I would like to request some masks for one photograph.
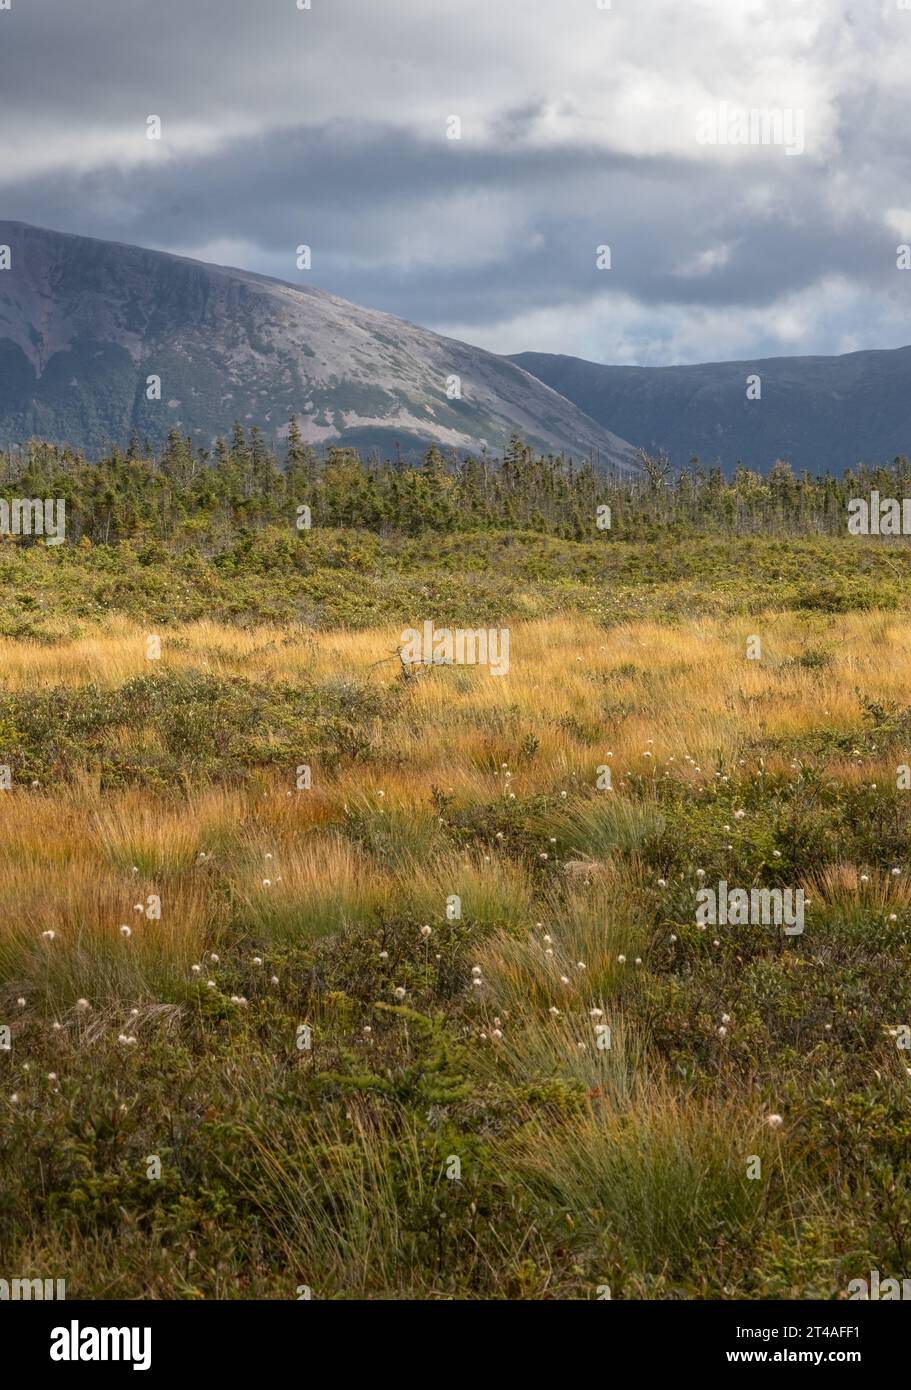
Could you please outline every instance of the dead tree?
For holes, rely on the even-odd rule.
[[[662,447],[655,456],[651,455],[644,449],[640,447],[637,451],[639,466],[652,491],[656,491],[665,486],[672,472],[672,466],[666,450]]]

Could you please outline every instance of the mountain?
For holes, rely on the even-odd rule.
[[[125,441],[135,429],[141,438],[160,443],[174,426],[206,446],[235,419],[282,437],[291,413],[297,414],[306,440],[316,445],[335,443],[416,455],[431,442],[463,449],[500,451],[514,430],[540,449],[581,457],[597,454],[602,464],[624,468],[632,458],[632,448],[536,379],[505,359],[312,288],[132,246],[64,234],[16,222],[0,221],[0,247],[10,247],[10,269],[0,269],[0,444],[38,436],[95,451],[107,441]],[[161,377],[161,400],[147,400],[147,377]],[[461,378],[462,399],[447,399],[447,379]]]
[[[899,453],[911,454],[911,346],[897,349],[862,351],[834,357],[781,357],[750,361],[653,368],[600,365],[572,357],[528,352],[509,358],[572,401],[595,420],[606,421],[625,438],[648,449],[665,446],[675,466],[686,464],[696,454],[705,465],[719,460],[729,475],[740,460],[747,466],[765,472],[778,457],[789,460],[797,471],[838,471],[861,462],[891,462]],[[747,377],[755,374],[761,378],[761,399],[747,400]]]

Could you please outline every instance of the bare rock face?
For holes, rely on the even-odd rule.
[[[593,460],[603,468],[626,468],[633,463],[633,449],[549,387],[503,358],[307,287],[127,245],[63,234],[15,222],[0,221],[0,268],[0,317],[0,443],[17,442],[34,435],[93,451],[133,433],[156,444],[174,427],[206,446],[235,420],[281,439],[295,413],[307,441],[416,455],[430,443],[462,450],[501,450],[514,430],[540,449]]]

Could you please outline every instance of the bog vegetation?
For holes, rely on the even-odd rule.
[[[850,537],[835,519],[850,482],[777,480],[606,481],[527,454],[457,472],[435,457],[418,473],[301,453],[287,473],[238,437],[211,466],[179,441],[153,466],[132,450],[90,466],[63,451],[36,445],[9,495],[66,496],[79,531],[66,546],[0,541],[0,760],[11,785],[0,793],[0,1042],[0,1250],[16,1275],[66,1278],[68,1297],[421,1298],[835,1298],[871,1268],[902,1276],[911,1260],[911,1056],[905,1047],[911,943],[911,798],[896,770],[911,761],[909,553],[901,543]],[[400,631],[424,620],[511,628],[509,676],[460,666],[402,667]],[[804,935],[758,926],[698,927],[696,891],[719,884],[806,890]],[[296,504],[312,506],[313,530],[295,529]],[[611,531],[596,530],[595,505],[612,505]]]

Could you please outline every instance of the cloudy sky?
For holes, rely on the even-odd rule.
[[[14,0],[0,16],[0,216],[150,246],[308,283],[501,352],[554,351],[615,363],[659,364],[898,346],[910,342],[911,273],[897,268],[897,247],[911,238],[911,8],[902,0],[614,0],[511,0],[309,0],[191,0]],[[774,142],[735,144],[740,116],[765,111]],[[312,246],[312,270],[296,269],[297,245]],[[150,115],[161,117],[161,141],[146,138]],[[597,247],[610,246],[610,270],[596,266]]]

